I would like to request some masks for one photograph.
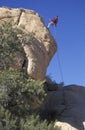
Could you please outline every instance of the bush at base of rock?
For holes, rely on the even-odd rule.
[[[46,94],[45,93],[43,87],[43,83],[39,81],[35,81],[25,76],[23,72],[12,70],[8,70],[6,71],[2,71],[4,72],[0,73],[0,128],[3,130],[8,130],[6,129],[13,130],[49,130],[59,130],[59,128],[54,128],[54,124],[53,122],[49,124],[47,120],[42,121],[39,116],[39,109],[43,100],[44,99]]]

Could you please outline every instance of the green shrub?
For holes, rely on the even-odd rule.
[[[45,95],[45,93],[43,87],[43,83],[39,81],[36,81],[26,77],[23,73],[23,72],[16,71],[14,70],[15,71],[11,70],[7,70],[9,71],[2,72],[0,76],[0,81],[1,85],[0,90],[0,99],[3,106],[8,109],[13,113],[19,116],[24,116],[28,114],[29,116],[29,113],[32,113],[32,105],[36,97],[37,98],[41,101],[44,99]]]
[[[22,55],[23,59],[24,62],[24,59],[26,59],[25,53],[23,47],[22,47],[23,45],[33,41],[34,39],[34,34],[33,32],[29,33],[25,33],[27,32],[23,31],[23,28],[16,28],[12,27],[13,23],[13,21],[9,22],[4,22],[0,27],[0,70],[6,69],[5,70],[10,68],[10,66],[13,66],[16,61],[14,61],[15,56],[16,58],[16,53],[18,56],[18,53]]]
[[[39,113],[40,107],[42,103],[46,96],[46,94],[43,88],[44,87],[43,82],[39,81],[32,80],[23,70],[11,69],[9,67],[12,62],[13,62],[12,59],[11,55],[14,53],[16,53],[18,51],[22,53],[23,51],[22,45],[23,41],[32,42],[33,38],[34,39],[33,35],[35,35],[32,33],[28,35],[22,39],[19,39],[18,36],[21,35],[19,36],[26,35],[20,29],[18,30],[14,30],[11,23],[4,23],[0,28],[0,129],[3,130],[59,130],[59,128],[54,129],[54,123],[52,122],[49,124],[47,120],[42,121],[39,116]],[[17,36],[18,33],[19,35]]]
[[[11,117],[11,113],[3,107],[1,105],[0,108],[0,129],[3,130],[17,130],[16,121],[17,120],[15,120]]]
[[[9,23],[5,22],[4,25],[3,23],[1,27],[0,25],[0,70],[4,69],[8,69],[10,66],[11,65],[12,65],[14,61],[13,62],[14,55],[17,53],[15,52],[19,52],[23,53],[23,56],[25,56],[23,49],[21,45],[20,41],[17,36],[18,32],[18,30],[15,31],[12,27],[12,22]]]
[[[0,113],[0,123],[2,130],[8,130],[6,129],[13,130],[52,130],[50,129],[54,130],[53,123],[48,124],[47,120],[43,121],[39,118],[39,111],[38,107],[36,111],[36,109],[33,109],[32,104],[34,101],[34,100],[36,97],[42,102],[46,95],[43,88],[43,83],[40,81],[35,81],[31,79],[26,77],[27,76],[23,74],[23,72],[13,70],[3,71],[0,75],[0,106],[1,104]],[[3,125],[3,121],[4,119],[4,123]],[[58,129],[59,128],[55,129],[58,130]]]

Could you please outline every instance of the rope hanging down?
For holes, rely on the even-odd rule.
[[[64,85],[64,81],[62,69],[60,59],[59,52],[57,52],[57,57],[59,69],[60,73],[62,86]],[[56,29],[54,25],[54,29],[55,39],[56,37]]]

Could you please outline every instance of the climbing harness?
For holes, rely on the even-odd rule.
[[[60,60],[59,52],[57,52],[57,57],[59,69],[61,78],[61,82],[60,82],[59,86],[63,86],[62,87],[64,86],[64,82],[63,73]],[[54,25],[54,33],[56,39],[56,29]]]

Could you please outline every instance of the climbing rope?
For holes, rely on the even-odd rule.
[[[59,53],[58,51],[57,53],[57,57],[59,69],[61,77],[61,83],[64,83],[64,81],[62,69],[60,60]]]
[[[64,86],[64,82],[63,73],[60,60],[59,52],[57,52],[57,57],[59,69],[60,73],[61,79],[60,85],[63,86]],[[56,39],[56,29],[54,25],[54,33]]]

